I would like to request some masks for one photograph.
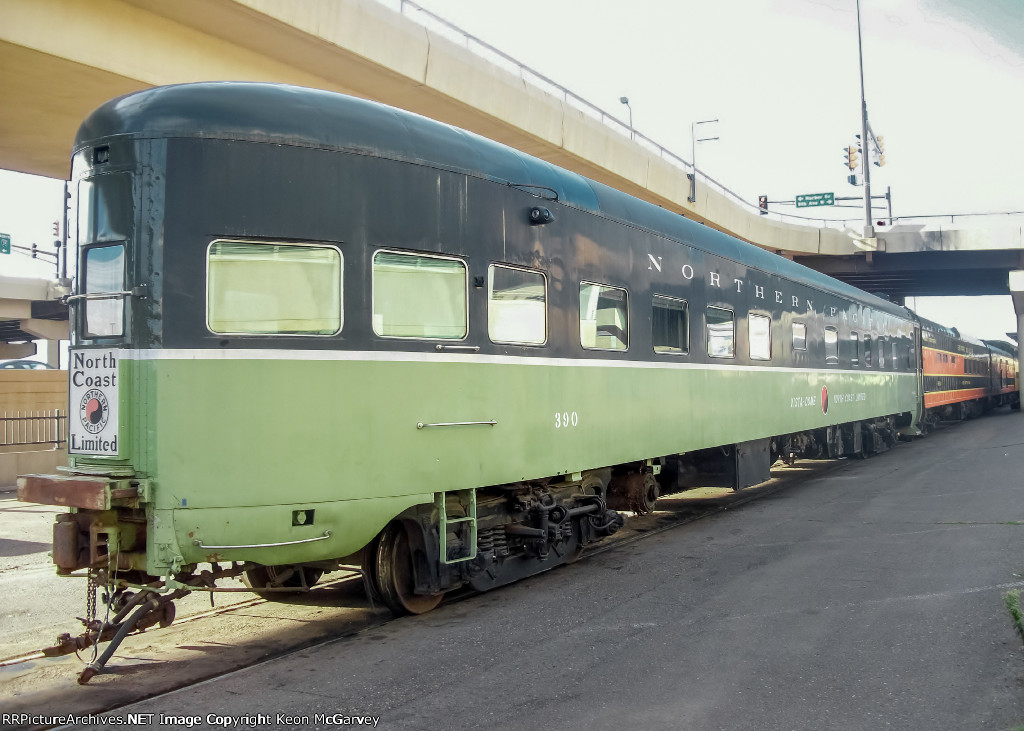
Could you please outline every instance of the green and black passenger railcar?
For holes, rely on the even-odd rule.
[[[62,573],[86,569],[100,581],[183,589],[196,585],[195,565],[213,561],[272,589],[302,586],[338,562],[362,564],[369,588],[395,608],[424,612],[456,585],[488,588],[572,559],[584,544],[619,527],[621,510],[648,510],[659,489],[678,489],[686,458],[726,447],[736,487],[766,479],[769,463],[781,453],[847,454],[882,448],[899,426],[912,431],[921,418],[919,331],[911,312],[709,228],[478,136],[376,103],[308,89],[251,83],[207,83],[152,89],[110,101],[82,124],[74,150],[71,208],[80,270],[73,303],[71,462],[67,475],[24,477],[21,498],[75,507],[56,526],[54,560]]]

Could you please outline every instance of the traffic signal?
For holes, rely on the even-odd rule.
[[[853,145],[845,147],[846,161],[847,167],[851,170],[856,170],[859,164],[859,149]]]
[[[877,158],[874,164],[880,167],[885,165],[885,152],[884,137],[879,135],[876,139],[877,151]]]
[[[60,225],[59,221],[54,221],[52,227],[52,229],[54,238],[60,238]]]
[[[758,206],[760,210],[761,215],[766,215],[768,210],[768,195],[760,195],[758,201]]]

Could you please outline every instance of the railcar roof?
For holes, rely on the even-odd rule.
[[[1013,344],[1006,341],[998,340],[985,340],[983,341],[992,351],[1001,355],[1015,359],[1017,358],[1017,349]]]
[[[920,316],[918,316],[922,329],[942,334],[952,338],[960,338],[960,332],[954,328],[950,328]]]
[[[95,110],[80,126],[75,143],[76,151],[104,137],[127,136],[146,138],[174,138],[183,137],[240,140],[342,151],[420,164],[483,178],[535,193],[544,188],[554,190],[560,203],[640,227],[744,264],[906,318],[910,313],[904,308],[679,215],[470,132],[379,103],[324,91],[288,85],[246,82],[205,82],[152,88],[113,99]]]
[[[962,333],[956,328],[950,328],[922,317],[918,316],[918,320],[924,330],[943,334],[949,337],[984,348],[989,346],[987,342],[977,338]]]

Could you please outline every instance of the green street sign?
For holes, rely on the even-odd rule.
[[[11,239],[9,234],[0,233],[0,254],[11,254]]]
[[[796,196],[796,208],[804,207],[827,206],[831,206],[835,204],[835,200],[834,193],[830,192],[829,193],[805,194]]]

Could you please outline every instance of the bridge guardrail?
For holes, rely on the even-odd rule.
[[[630,126],[624,121],[544,75],[527,66],[500,50],[410,0],[378,0],[406,17],[501,68],[519,77],[525,82],[560,99],[567,104],[635,142],[687,174],[694,174],[699,181],[752,213],[759,213],[758,207],[724,185],[698,169],[691,163]],[[822,217],[812,217],[769,211],[767,217],[775,220],[841,229],[860,218],[834,219]]]
[[[690,162],[633,128],[626,122],[502,51],[410,0],[377,0],[406,17],[457,44],[498,67],[518,76],[525,82],[560,99],[565,103],[628,138],[685,173],[695,175],[696,179],[751,213],[760,213],[759,207],[698,169]],[[797,224],[842,230],[863,223],[863,217],[841,218],[812,217],[769,210],[765,216],[769,219]],[[1024,216],[1024,211],[986,213],[901,216],[890,219],[892,225],[930,219],[949,219],[952,224],[985,216],[987,222],[994,216]]]

